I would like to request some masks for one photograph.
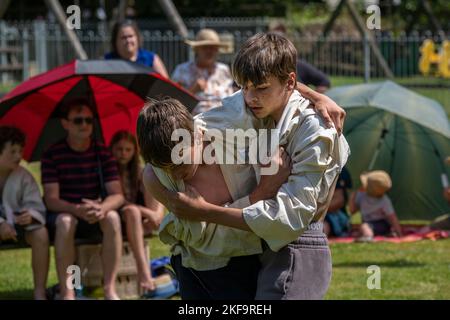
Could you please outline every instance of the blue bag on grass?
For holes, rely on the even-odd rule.
[[[171,297],[179,293],[179,283],[173,270],[170,266],[170,258],[164,255],[163,257],[152,259],[150,263],[150,267],[152,275],[155,280],[156,290],[146,295],[144,298],[157,299],[166,299]]]

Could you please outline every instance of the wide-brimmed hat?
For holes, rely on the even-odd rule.
[[[204,28],[206,29],[201,29],[197,34],[195,40],[187,40],[184,42],[194,48],[196,47],[207,46],[211,46],[226,47],[229,45],[226,43],[221,41],[219,36],[217,32],[215,30]]]
[[[369,190],[381,190],[384,192],[388,191],[392,186],[392,182],[390,177],[388,173],[382,170],[376,170],[374,171],[366,172],[361,174],[360,177],[361,183],[364,189]]]

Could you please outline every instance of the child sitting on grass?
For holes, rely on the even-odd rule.
[[[361,212],[362,222],[359,232],[360,236],[359,240],[364,241],[371,241],[375,235],[387,235],[391,234],[395,236],[402,236],[402,231],[390,199],[385,193],[392,188],[392,184],[390,176],[384,171],[381,170],[371,171],[372,172],[363,173],[360,177],[362,188],[352,195],[350,201],[350,212],[352,214],[359,210]]]

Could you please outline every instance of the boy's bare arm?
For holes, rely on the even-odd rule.
[[[247,231],[251,231],[244,218],[242,209],[223,207],[206,202],[200,194],[192,186],[186,186],[186,191],[183,193],[173,193],[169,196],[168,209],[179,217],[191,220],[206,221],[212,223],[223,225]]]
[[[144,196],[144,200],[145,206],[138,205],[138,207],[140,210],[145,221],[151,225],[152,229],[157,229],[164,215],[164,208],[162,204],[149,192],[142,190]]]

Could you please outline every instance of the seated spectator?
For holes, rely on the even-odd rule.
[[[46,300],[46,287],[49,265],[49,242],[47,230],[45,227],[45,215],[46,209],[42,200],[38,186],[30,172],[19,164],[22,158],[22,154],[25,141],[25,136],[18,128],[6,126],[0,126],[0,242],[12,242],[26,243],[31,246],[32,254],[32,265],[34,285],[34,299],[39,300]],[[11,267],[15,267],[12,262]]]
[[[233,85],[233,79],[229,67],[225,64],[217,61],[219,48],[227,45],[222,43],[217,32],[211,29],[203,29],[198,32],[194,41],[186,41],[186,43],[192,47],[195,53],[195,60],[183,63],[177,66],[172,74],[172,80],[177,82],[199,98],[200,101],[193,111],[193,114],[201,113],[213,108],[221,105],[221,100],[234,92]]]
[[[153,68],[154,71],[167,78],[169,75],[163,62],[156,53],[141,48],[142,44],[142,38],[138,28],[135,22],[128,20],[116,23],[113,28],[111,38],[111,52],[105,55],[105,59],[122,59],[134,62]]]
[[[347,212],[346,206],[348,199],[348,194],[347,190],[352,188],[352,182],[350,174],[345,166],[343,169],[338,179],[336,186],[324,223],[324,233],[328,236],[341,237],[345,237],[350,235],[351,227],[350,222],[350,218]]]
[[[297,79],[302,83],[308,86],[313,86],[314,90],[320,93],[323,93],[329,89],[331,85],[330,81],[327,75],[315,67],[304,60],[298,58],[297,63]]]
[[[380,235],[384,236],[392,233],[395,236],[402,236],[402,232],[395,211],[389,198],[386,193],[392,186],[391,178],[385,171],[379,170],[363,173],[360,177],[362,188],[352,195],[350,201],[350,211],[352,214],[359,210],[361,211],[362,223],[360,229],[360,240],[365,241],[371,241],[375,235]]]
[[[61,122],[63,127],[67,132],[66,138],[51,146],[43,155],[41,159],[41,166],[42,182],[44,189],[44,198],[48,209],[47,222],[50,238],[54,238],[57,273],[60,285],[60,291],[62,299],[74,299],[74,291],[66,286],[68,276],[67,267],[75,263],[74,238],[86,238],[97,239],[103,237],[102,256],[104,279],[104,291],[105,299],[118,299],[115,287],[115,281],[121,255],[122,245],[120,218],[117,210],[125,203],[118,174],[116,162],[107,148],[92,138],[94,118],[92,109],[87,101],[82,99],[77,99],[67,103],[61,110]]]
[[[118,131],[111,140],[110,147],[113,155],[117,160],[120,177],[126,202],[120,212],[126,227],[126,235],[129,242],[137,264],[138,278],[139,285],[143,294],[144,295],[155,290],[155,285],[153,281],[148,262],[147,252],[145,250],[143,237],[153,231],[158,229],[164,214],[163,207],[152,195],[145,191],[142,181],[142,174],[143,168],[140,164],[137,141],[135,137],[130,133],[126,131]]]

